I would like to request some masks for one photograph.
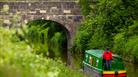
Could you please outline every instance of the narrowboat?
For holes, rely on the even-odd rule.
[[[124,66],[122,58],[120,56],[116,55],[113,54],[113,59],[111,61],[111,69],[109,70],[105,70],[105,68],[102,55],[103,55],[104,51],[105,50],[100,50],[96,49],[98,50],[86,50],[85,53],[85,57],[83,63],[83,70],[85,74],[90,75],[90,77],[127,77],[126,71]]]

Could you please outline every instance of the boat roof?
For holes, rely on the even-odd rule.
[[[96,50],[92,49],[90,50],[86,50],[86,54],[87,53],[91,55],[95,56],[99,58],[101,58],[103,54],[104,50],[94,49]]]
[[[86,53],[94,56],[100,58],[102,58],[102,56],[104,52],[104,50],[94,49],[90,49],[92,50],[86,50]],[[121,58],[119,55],[113,54],[112,56],[114,57]]]

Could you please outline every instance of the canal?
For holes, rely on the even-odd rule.
[[[127,70],[128,77],[138,77],[138,64],[127,63],[126,61],[125,65]]]

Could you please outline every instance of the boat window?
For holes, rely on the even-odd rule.
[[[89,55],[87,53],[85,56],[85,62],[87,62],[88,64],[89,59]]]
[[[92,66],[93,64],[93,62],[94,60],[92,56],[90,56],[89,62]]]
[[[96,67],[98,67],[99,61],[97,58],[96,63]]]

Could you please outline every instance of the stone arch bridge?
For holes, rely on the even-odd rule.
[[[75,34],[77,29],[78,29],[79,25],[83,18],[83,17],[80,12],[80,7],[75,0],[42,0],[34,1],[20,0],[14,1],[11,0],[7,2],[5,1],[0,1],[0,20],[2,20],[4,24],[10,25],[11,23],[11,21],[12,15],[17,14],[20,16],[20,20],[18,22],[19,26],[21,22],[22,23],[27,23],[29,21],[39,19],[51,20],[59,23],[63,25],[69,32],[70,40],[69,38],[68,44],[68,48],[70,48],[72,44],[72,40]],[[68,58],[71,58],[70,54],[68,51]]]

